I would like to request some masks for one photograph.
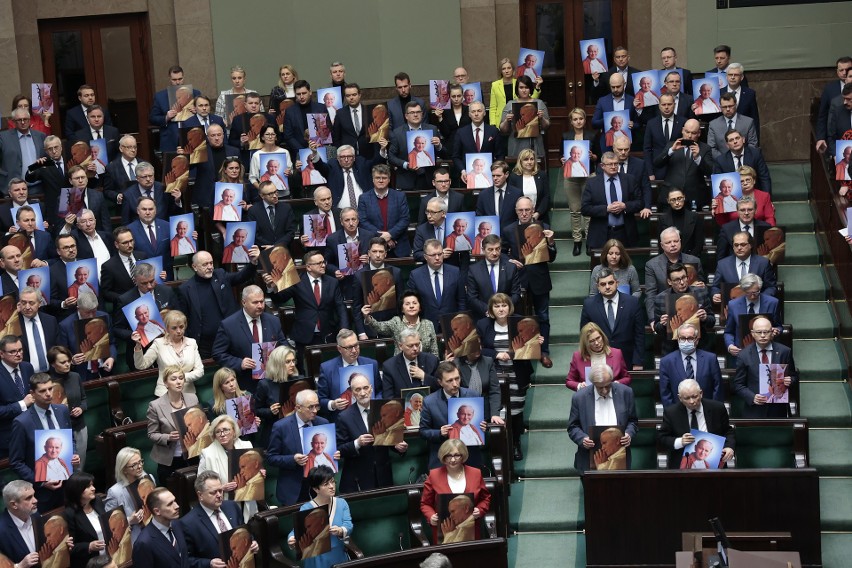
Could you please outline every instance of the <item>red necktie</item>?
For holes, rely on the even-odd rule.
[[[321,302],[321,297],[319,283],[319,279],[314,279],[314,283],[313,290],[314,295],[317,306],[319,306]],[[316,322],[316,329],[320,330],[320,319],[318,318]]]
[[[476,129],[476,140],[475,140],[477,152],[481,151],[481,130],[478,126]]]
[[[324,215],[324,222],[325,234],[328,236],[331,232],[331,226],[330,221],[329,214]]]
[[[253,341],[254,343],[258,343],[260,342],[259,337],[259,331],[257,325],[257,320],[253,318],[252,323],[252,333]]]
[[[769,364],[770,362],[767,354],[767,350],[762,348],[761,353],[761,360],[762,364]]]

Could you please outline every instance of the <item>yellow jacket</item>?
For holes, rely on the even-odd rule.
[[[505,97],[505,92],[502,77],[492,83],[491,88],[489,110],[489,123],[494,126],[499,128],[500,120],[503,109],[508,102]],[[531,98],[538,99],[540,95],[540,91],[534,89]],[[512,92],[514,93],[517,80],[514,76],[512,79]]]

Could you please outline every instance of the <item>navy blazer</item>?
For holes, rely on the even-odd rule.
[[[548,294],[552,288],[549,265],[556,260],[557,250],[555,244],[548,247],[550,255],[550,261],[546,263],[539,263],[525,266],[520,271],[521,286],[533,294],[542,295]],[[502,241],[504,252],[511,258],[523,262],[520,252],[520,247],[518,239],[518,233],[520,226],[518,222],[514,222],[502,228]],[[541,223],[544,229],[551,228],[547,223]]]
[[[238,381],[242,389],[253,391],[256,383],[252,379],[252,369],[241,370],[242,360],[252,355],[252,330],[245,318],[244,311],[240,309],[235,313],[222,320],[214,340],[212,350],[213,357],[219,365],[233,369],[237,372]],[[262,313],[260,318],[261,337],[263,342],[274,342],[281,345],[286,339],[278,318],[270,314]]]
[[[214,558],[221,558],[219,543],[219,532],[208,517],[206,511],[197,503],[192,509],[175,522],[183,531],[187,550],[191,566],[199,568],[209,568],[210,560]],[[229,500],[223,500],[219,510],[224,514],[233,530],[243,525],[243,515],[240,504]]]
[[[684,434],[689,433],[691,429],[689,415],[683,403],[679,401],[664,409],[663,420],[657,436],[660,443],[669,450],[668,463],[668,469],[678,469],[684,453],[684,449],[674,450],[674,442]],[[722,402],[703,398],[701,403],[708,432],[726,437],[725,446],[735,450],[736,442],[734,431],[730,424],[727,410]]]
[[[753,343],[740,351],[737,357],[735,375],[732,381],[732,389],[735,394],[743,399],[745,405],[742,410],[742,418],[786,417],[789,413],[789,404],[775,404],[755,405],[754,400],[754,395],[765,393],[767,390],[761,378],[766,376],[760,371],[760,356],[757,343]],[[788,364],[784,375],[790,377],[795,384],[799,378],[791,350],[787,347],[777,342],[771,342],[772,350],[769,355],[770,364]]]
[[[308,144],[305,138],[305,134],[307,127],[300,105],[297,103],[286,112],[284,122],[284,139],[290,151],[298,156],[298,149],[304,148],[308,148]],[[308,112],[312,114],[324,114],[328,117],[326,106],[312,100],[308,104],[309,109]],[[331,130],[332,126],[329,120],[328,126]]]
[[[443,390],[439,388],[424,399],[420,420],[420,436],[428,441],[429,449],[429,461],[428,466],[430,470],[442,466],[441,462],[438,458],[438,449],[447,438],[441,435],[441,426],[451,423],[448,418],[448,401]],[[478,450],[474,455],[475,447],[469,448],[470,456],[467,464],[477,468],[481,463],[481,454]],[[472,391],[461,386],[457,397],[464,398],[479,396]],[[470,463],[472,458],[475,463]],[[482,420],[491,419],[487,417]]]
[[[608,202],[607,197],[609,190],[605,181],[605,175],[598,175],[588,179],[582,194],[582,213],[590,218],[587,239],[587,248],[592,249],[601,248],[608,238],[609,216],[607,212]],[[638,232],[634,214],[639,212],[644,206],[642,191],[636,177],[618,173],[621,189],[621,200],[626,204],[626,209],[623,214],[624,226],[626,233],[626,242],[638,242]]]
[[[297,284],[286,289],[272,294],[272,299],[277,303],[282,304],[292,298],[295,306],[295,320],[290,336],[298,343],[307,345],[313,342],[315,325],[319,322],[319,333],[322,337],[323,342],[327,343],[333,341],[336,334],[340,329],[349,327],[348,317],[337,280],[333,277],[326,275],[321,276],[321,297],[319,307],[314,296],[312,277],[303,272]]]
[[[321,407],[320,413],[327,418],[334,423],[341,412],[337,410],[329,411],[328,406],[329,401],[333,401],[337,398],[338,388],[338,372],[343,366],[343,361],[342,357],[338,356],[322,363],[320,369],[320,374],[316,382],[316,388]],[[372,387],[374,392],[378,394],[380,383],[379,365],[376,360],[366,357],[359,356],[355,365],[371,365],[373,368],[373,380]],[[354,397],[351,405],[355,404]]]
[[[578,446],[575,457],[574,464],[575,469],[581,474],[591,468],[590,452],[582,446],[583,439],[590,436],[591,429],[595,425],[595,398],[596,388],[584,388],[575,393],[572,399],[568,425],[569,438]],[[627,435],[634,437],[638,430],[638,421],[634,399],[634,394],[631,388],[620,383],[612,382],[611,391],[615,410],[617,426]],[[627,451],[627,466],[630,470],[631,457],[629,445]]]
[[[410,213],[406,195],[401,191],[389,189],[387,195],[388,202],[387,211],[387,227],[385,228],[379,207],[378,198],[371,184],[370,190],[363,193],[358,200],[358,207],[359,225],[361,229],[378,233],[386,230],[396,243],[396,247],[388,251],[390,257],[405,257],[411,255],[411,247],[407,233],[410,220]]]
[[[197,114],[195,114],[181,124],[181,128],[186,128],[201,127],[202,125],[201,121]],[[227,132],[223,117],[212,113],[207,115],[208,123],[208,127],[216,123],[222,127],[224,132]]]
[[[347,105],[337,111],[332,128],[332,138],[334,145],[338,148],[343,145],[351,145],[354,149],[357,156],[363,156],[370,159],[375,153],[373,146],[369,142],[369,137],[367,131],[370,122],[369,118],[365,118],[365,112],[369,109],[364,105],[359,103],[359,112],[360,130],[356,131],[352,118],[351,107]]]
[[[256,272],[256,265],[250,263],[239,271],[227,273],[222,268],[214,269],[210,282],[218,305],[218,312],[223,319],[238,311],[240,307],[233,294],[232,288],[252,279]],[[197,339],[201,337],[203,313],[210,307],[202,305],[198,290],[199,284],[197,276],[193,276],[178,287],[187,320],[186,336]],[[218,315],[214,313],[207,316],[215,319]]]
[[[497,353],[495,346],[496,331],[494,325],[496,320],[486,317],[481,319],[477,323],[477,331],[480,338],[482,350],[482,355],[496,360]],[[512,363],[520,390],[523,392],[529,387],[533,370],[531,361],[521,360]]]
[[[518,220],[515,208],[516,201],[523,196],[522,190],[514,186],[507,184],[505,188],[505,192],[503,200],[502,212],[499,216],[501,229]],[[481,191],[478,197],[475,210],[476,216],[493,216],[498,214],[496,209],[495,200],[495,188],[492,186]]]
[[[741,84],[740,88],[740,92],[737,103],[737,113],[747,116],[753,119],[758,138],[759,140],[760,132],[760,122],[758,106],[756,98],[756,93],[753,89]],[[720,95],[728,92],[728,88],[725,87],[720,90]]]
[[[693,355],[693,361],[694,377],[698,382],[705,396],[724,403],[724,394],[722,388],[721,370],[716,355],[705,350],[697,349]],[[662,406],[667,407],[678,402],[678,387],[681,381],[687,378],[681,352],[677,350],[661,358],[659,369],[660,382],[659,384]]]
[[[652,194],[650,182],[650,178],[654,169],[648,169],[647,165],[642,159],[630,156],[629,155],[626,164],[627,171],[626,175],[633,177],[638,185],[641,193],[642,207],[650,209],[652,205]],[[603,174],[602,169],[599,164],[595,170],[598,175]]]
[[[173,262],[173,258],[171,254],[170,241],[170,226],[169,222],[159,218],[154,221],[157,245],[155,249],[152,245],[148,233],[142,222],[138,219],[126,226],[130,230],[135,240],[135,249],[143,253],[150,259],[161,255],[163,262],[163,268],[167,273],[168,279],[173,279],[173,274],[172,270]]]
[[[444,262],[443,267],[443,280],[441,294],[441,303],[437,301],[433,288],[433,279],[432,270],[425,264],[415,269],[410,273],[407,285],[408,289],[417,290],[421,296],[422,309],[421,316],[433,322],[436,332],[440,332],[440,323],[439,319],[441,315],[466,310],[466,299],[465,282],[461,280],[461,274],[458,268]]]
[[[72,353],[77,353],[79,347],[76,340],[75,329],[75,322],[79,320],[79,316],[77,311],[73,311],[70,316],[59,322],[59,344],[64,345],[70,349]],[[73,365],[71,369],[80,374],[84,382],[96,378],[112,374],[115,369],[115,367],[108,373],[101,368],[98,375],[92,374],[89,362],[85,362],[79,365]],[[117,356],[116,339],[114,334],[110,334],[109,346],[110,358],[116,360]],[[113,324],[111,316],[105,312],[97,310],[95,317],[101,318],[105,318],[109,329],[113,330]]]
[[[35,459],[33,453],[35,430],[43,430],[43,424],[38,416],[35,403],[14,419],[12,425],[12,431],[9,449],[9,462],[11,467],[20,479],[33,483],[35,474],[34,469]],[[61,404],[51,404],[50,407],[56,424],[61,429],[72,429],[69,407]],[[76,442],[74,442],[73,453],[76,453]],[[67,466],[71,468],[70,462]]]
[[[461,212],[465,210],[464,196],[454,190],[450,189],[448,192],[447,200],[448,208],[447,213]],[[429,200],[437,196],[437,191],[433,191],[421,198],[417,215],[416,224],[420,225],[427,222],[426,213],[426,208]]]
[[[185,533],[179,523],[171,523],[171,528],[176,540],[176,545],[172,545],[164,534],[151,521],[142,531],[139,537],[133,545],[132,556],[133,566],[139,566],[181,568],[189,568],[191,564],[185,538]]]
[[[491,422],[491,417],[498,415],[502,406],[501,388],[496,373],[496,364],[493,358],[486,356],[480,356],[477,360],[474,365],[479,372],[482,384],[481,389],[484,404],[483,408],[484,416],[480,419],[487,422]],[[472,367],[468,365],[466,358],[456,358],[454,362],[459,370],[461,378],[461,385],[465,388],[469,388],[470,379],[472,371]]]
[[[840,80],[835,77],[825,85],[821,95],[818,118],[816,126],[816,140],[826,140],[828,129],[828,118],[832,100],[840,96],[844,81]]]
[[[297,464],[294,458],[295,454],[302,454],[303,450],[301,433],[298,427],[297,417],[295,413],[278,420],[273,426],[267,451],[266,459],[269,466],[274,466],[279,468],[276,491],[276,497],[280,505],[292,505],[298,502],[304,479],[303,474],[304,467]],[[328,420],[317,415],[312,421],[313,426],[328,424]]]
[[[3,365],[0,365],[0,458],[8,456],[9,452],[9,443],[13,420],[22,413],[20,402],[29,392],[29,379],[34,373],[33,365],[23,360],[19,368],[25,392],[20,392],[16,386],[13,378]]]
[[[171,215],[183,214],[183,210],[176,202],[173,196],[165,192],[165,188],[161,182],[154,181],[153,191],[157,214],[157,218],[167,221]],[[138,219],[137,210],[138,203],[142,196],[142,191],[138,183],[134,183],[126,188],[123,192],[122,211],[122,224],[127,225]]]
[[[82,104],[75,104],[73,107],[69,108],[66,114],[63,127],[63,134],[64,138],[69,139],[73,137],[74,133],[81,129],[88,128],[89,126],[88,120]],[[104,115],[104,124],[112,126],[111,114],[106,106],[100,105]]]
[[[407,133],[411,130],[405,122],[402,125],[392,130],[389,137],[389,144],[387,148],[387,156],[388,162],[395,171],[395,183],[398,188],[405,190],[410,190],[431,186],[431,177],[435,167],[421,167],[416,170],[408,170],[408,151]],[[418,132],[422,132],[429,140],[434,137],[442,138],[437,127],[423,122],[419,128]],[[434,148],[436,162],[440,157],[448,154],[449,150],[443,146]]]
[[[457,172],[460,172],[466,169],[466,154],[480,153],[487,153],[491,154],[494,160],[501,160],[505,157],[499,145],[500,137],[500,133],[496,126],[483,123],[481,126],[482,130],[480,133],[480,149],[476,150],[476,145],[472,123],[468,123],[458,128],[455,132],[452,145],[452,159]]]
[[[727,305],[728,311],[724,334],[724,340],[726,348],[732,345],[740,347],[740,343],[738,337],[738,328],[739,316],[747,314],[748,310],[747,305],[747,299],[745,295],[730,301]],[[760,294],[759,300],[760,308],[756,313],[770,314],[773,327],[780,330],[783,324],[781,318],[780,301],[773,297],[765,294]]]
[[[770,172],[760,149],[746,144],[743,148],[742,163],[755,169],[757,174],[756,187],[771,194],[772,186]],[[734,156],[731,150],[727,150],[716,159],[714,170],[715,174],[732,172],[736,171]]]
[[[126,188],[135,183],[135,181],[131,179],[125,166],[123,157],[119,156],[107,164],[106,171],[108,175],[104,183],[104,192],[108,199],[113,202],[117,202],[117,195],[123,192]],[[142,161],[137,158],[136,163],[137,165]]]
[[[422,369],[425,375],[421,385],[413,383],[410,377],[404,355],[399,353],[384,362],[382,366],[382,397],[385,399],[400,398],[402,389],[412,388],[422,386],[429,386],[434,392],[438,387],[434,374],[439,362],[437,358],[430,353],[421,352],[416,359],[416,366]]]
[[[360,272],[353,276],[344,278],[341,285],[346,286],[345,281],[349,278],[349,293],[353,302],[352,307],[352,314],[354,329],[358,334],[365,333],[371,338],[378,338],[377,333],[370,327],[366,327],[364,323],[364,318],[361,310],[364,304],[363,291],[363,287],[361,281],[362,276]],[[402,272],[399,267],[385,264],[384,269],[389,270],[393,276],[397,292],[397,298],[400,299],[404,289],[402,279]],[[386,321],[390,319],[395,315],[397,307],[390,309],[371,313],[372,317],[378,321]]]
[[[327,267],[327,271],[330,275],[339,270],[338,245],[347,243],[347,238],[344,228],[340,228],[326,238],[325,258]],[[365,230],[359,227],[357,235],[359,253],[363,255],[367,254],[369,247],[369,241],[379,234]],[[340,286],[344,288],[351,284],[351,281],[347,282],[345,277],[340,282]],[[345,299],[352,299],[348,297]]]
[[[31,552],[24,541],[11,515],[8,510],[4,510],[0,515],[0,550],[8,559],[17,564],[26,556]],[[31,519],[34,531],[35,543],[43,542],[43,518],[36,512],[32,512]]]
[[[261,247],[266,246],[281,245],[288,247],[294,237],[296,229],[296,221],[291,206],[284,201],[280,200],[275,207],[275,220],[274,227],[270,221],[266,202],[257,203],[246,212],[246,220],[256,222],[255,244]]]
[[[415,231],[412,248],[412,256],[416,262],[425,262],[424,249],[424,245],[427,240],[434,239],[436,238],[436,231],[434,225],[427,222],[423,222],[418,225]],[[443,248],[446,241],[447,231],[446,221],[444,221],[444,242],[441,243]]]
[[[43,333],[42,339],[46,347],[45,352],[45,360],[47,356],[47,351],[58,343],[59,335],[59,329],[57,319],[51,315],[40,310],[38,316],[42,327]],[[22,333],[21,337],[24,361],[37,360],[37,356],[34,352],[31,357],[29,350],[29,334],[31,327],[23,314],[18,315]],[[49,372],[50,368],[44,370],[41,372]]]
[[[51,288],[49,309],[47,310],[52,315],[60,322],[72,314],[76,312],[76,306],[72,306],[64,309],[61,306],[62,302],[68,298],[67,267],[67,263],[60,258],[53,261],[50,265],[50,280]]]
[[[645,337],[644,333],[645,321],[645,315],[638,298],[622,292],[617,292],[618,296],[617,312],[615,316],[615,329],[610,329],[603,297],[600,293],[585,299],[581,313],[580,328],[591,321],[597,324],[604,332],[612,346],[622,350],[625,362],[629,365],[643,365]]]
[[[755,274],[763,280],[762,293],[774,297],[776,293],[777,280],[775,270],[766,258],[753,253],[749,260],[749,273]],[[739,260],[735,255],[730,255],[718,261],[717,267],[712,286],[711,293],[716,294],[721,292],[721,283],[731,283],[735,284],[739,283],[740,278],[739,273]]]
[[[175,152],[179,143],[178,123],[167,119],[166,116],[170,108],[167,89],[163,89],[155,94],[152,108],[149,113],[149,122],[152,126],[159,127],[160,131],[160,152]],[[197,89],[193,89],[193,98],[198,96],[202,93]]]
[[[108,124],[104,124],[101,128],[101,137],[106,141],[107,151],[107,164],[116,159],[119,155],[119,141],[121,134],[117,128]],[[73,135],[69,138],[69,142],[72,143],[79,141],[89,142],[93,140],[90,126],[87,121],[86,125],[82,128],[75,131]]]
[[[335,208],[346,191],[346,182],[343,169],[337,160],[332,160],[328,162],[320,160],[315,164],[317,170],[327,181],[327,185],[332,193],[332,202]],[[377,164],[385,162],[377,153],[374,159],[367,159],[357,154],[352,167],[354,180],[362,191],[362,194],[371,191],[373,187],[372,178],[372,167]]]
[[[365,445],[356,450],[354,441],[361,435],[369,433],[361,416],[360,407],[354,402],[349,407],[339,413],[336,423],[336,431],[337,447],[344,461],[339,484],[339,493],[359,492],[393,485],[393,479],[388,447],[369,445]]]
[[[391,132],[398,127],[407,123],[404,117],[404,107],[399,97],[396,96],[386,102],[389,118],[389,127]],[[429,123],[429,106],[425,104],[421,98],[411,95],[409,101],[419,103],[423,112],[423,123]]]
[[[77,259],[85,259],[94,258],[94,252],[91,245],[85,235],[80,230],[75,228],[71,232],[76,239],[78,252]],[[98,235],[102,240],[107,248],[111,257],[116,255],[114,244],[114,237],[109,232],[103,231],[96,231]],[[48,238],[46,245],[52,245],[52,240]],[[35,258],[43,258],[38,256]]]
[[[521,289],[519,269],[509,261],[507,255],[501,255],[497,269],[497,290],[493,289],[488,263],[484,258],[468,266],[467,283],[467,292],[468,308],[474,313],[474,321],[485,317],[489,300],[494,293],[501,292],[510,296],[514,305],[519,305]]]
[[[106,202],[103,192],[95,187],[101,184],[103,178],[97,178],[94,180],[90,180],[91,185],[85,190],[84,195],[87,202],[86,208],[92,211],[96,220],[96,229],[102,231],[111,232],[112,228],[111,215],[110,216],[109,206]],[[65,225],[60,221],[54,225],[58,231]]]

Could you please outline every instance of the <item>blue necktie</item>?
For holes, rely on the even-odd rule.
[[[490,274],[493,292],[496,294],[498,290],[497,289],[497,284],[496,265],[491,263],[491,267]]]
[[[442,297],[441,287],[440,283],[439,272],[435,270],[434,275],[434,285],[436,301],[440,305]]]
[[[47,429],[56,429],[56,424],[54,420],[52,418],[52,413],[50,408],[45,409],[45,416],[48,427]]]
[[[694,368],[692,364],[692,357],[693,356],[689,355],[686,358],[686,365],[685,369],[686,373],[686,378],[694,378]]]
[[[14,380],[22,398],[25,396],[24,384],[18,368],[14,368]]]
[[[45,372],[47,369],[47,363],[45,354],[39,329],[35,318],[30,318],[30,322],[32,325],[32,334],[36,349],[36,353],[39,365],[39,372]]]

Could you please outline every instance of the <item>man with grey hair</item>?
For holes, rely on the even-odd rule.
[[[354,331],[343,327],[337,334],[336,339],[337,349],[339,356],[325,361],[321,364],[319,377],[317,381],[317,392],[322,407],[320,413],[334,423],[338,415],[350,405],[351,401],[339,396],[348,389],[338,387],[338,377],[341,369],[351,366],[368,366],[371,370],[370,385],[373,386],[380,376],[378,362],[373,359],[361,356],[359,340]]]
[[[615,238],[624,243],[636,242],[638,238],[636,223],[634,215],[642,210],[644,204],[642,190],[638,182],[640,176],[619,173],[619,162],[615,153],[608,151],[601,156],[602,175],[589,178],[582,194],[581,213],[590,218],[587,241],[587,250],[601,248],[607,240]],[[620,74],[615,74],[613,78],[620,78]]]
[[[428,200],[424,213],[427,220],[416,227],[412,250],[412,255],[417,262],[425,262],[424,245],[429,239],[435,239],[442,245],[445,260],[452,255],[453,250],[444,246],[445,240],[449,230],[446,224],[447,203],[439,197],[433,197]],[[440,174],[436,169],[435,178],[446,177],[449,181],[449,173]]]
[[[97,296],[90,292],[81,289],[76,302],[76,312],[60,322],[59,327],[59,344],[64,345],[74,354],[72,358],[73,370],[79,373],[84,381],[100,378],[111,374],[117,355],[117,351],[114,334],[109,334],[109,356],[90,361],[83,360],[85,353],[80,351],[76,338],[76,322],[94,318],[102,319],[105,323],[107,329],[113,329],[112,319],[109,314],[98,309],[99,302]]]
[[[667,288],[667,269],[669,265],[677,262],[687,265],[694,265],[698,277],[693,285],[700,286],[706,285],[706,278],[699,258],[683,252],[680,231],[674,226],[663,229],[660,234],[659,245],[663,253],[652,258],[645,264],[645,304],[648,320],[653,319],[654,309],[654,298],[657,293]]]
[[[733,94],[736,99],[738,113],[752,119],[755,127],[758,140],[760,135],[760,121],[756,93],[753,89],[749,88],[745,82],[744,69],[743,64],[734,62],[728,65],[726,72],[726,77],[728,85],[720,90],[720,94],[729,93]]]
[[[259,364],[252,357],[254,343],[270,343],[283,344],[286,340],[278,318],[265,312],[265,298],[263,290],[254,284],[243,288],[241,299],[242,309],[230,316],[222,320],[214,340],[212,353],[218,364],[236,370],[240,387],[253,393],[257,382],[252,380],[252,371]]]
[[[40,192],[43,197],[41,205],[44,219],[50,219],[52,225],[57,216],[57,210],[61,188],[66,187],[68,183],[66,166],[63,160],[63,146],[60,138],[50,134],[43,141],[44,155],[28,167],[24,177],[27,182],[33,184],[40,184]],[[10,196],[14,201],[18,200],[10,191]]]
[[[18,479],[7,482],[2,491],[5,510],[0,515],[0,552],[18,568],[37,566],[40,560],[35,527],[41,527],[43,522],[37,510],[38,501],[32,484],[23,480]]]
[[[137,158],[138,148],[138,143],[135,137],[130,134],[126,134],[119,139],[119,155],[108,164],[106,170],[109,175],[105,185],[104,192],[108,199],[120,205],[123,203],[123,191],[136,182],[136,168],[141,161]]]
[[[31,128],[30,113],[25,109],[17,108],[11,113],[15,128],[0,131],[0,188],[7,188],[10,178],[15,177],[25,178],[30,165],[34,164],[38,159],[45,156],[44,149],[45,134]],[[31,189],[33,193],[40,192],[40,188],[34,185]]]
[[[77,215],[76,229],[72,233],[77,241],[78,253],[78,258],[82,259],[95,258],[97,262],[99,283],[100,282],[101,268],[115,253],[111,236],[107,231],[97,230],[95,214],[91,210],[84,208]]]
[[[346,83],[346,69],[344,64],[339,61],[335,61],[330,64],[329,70],[331,81],[330,85],[333,87],[343,87]]]
[[[449,559],[446,555],[439,553],[433,553],[419,564],[419,568],[453,568]]]
[[[738,355],[742,347],[739,332],[740,316],[745,315],[768,314],[772,322],[772,336],[775,337],[781,333],[783,323],[780,316],[780,302],[774,297],[762,291],[763,281],[757,274],[748,273],[739,280],[739,286],[743,293],[740,297],[730,300],[727,305],[727,316],[724,335],[724,340],[727,351],[733,356]]]
[[[689,378],[682,381],[677,388],[678,401],[664,409],[662,425],[657,433],[657,439],[660,444],[669,450],[668,465],[669,469],[677,469],[680,465],[684,447],[694,442],[696,437],[690,432],[696,430],[724,436],[726,440],[722,453],[721,462],[727,462],[733,457],[736,441],[733,428],[730,426],[728,413],[723,401],[704,399],[702,389],[697,380]]]
[[[676,402],[679,385],[686,379],[697,379],[703,390],[707,392],[708,396],[718,401],[724,401],[724,395],[722,383],[721,371],[716,354],[698,348],[699,330],[692,323],[683,323],[677,330],[677,343],[678,349],[666,355],[661,359],[659,364],[660,390],[660,397],[664,408]]]
[[[385,361],[382,366],[383,399],[400,398],[401,389],[426,386],[434,390],[438,388],[434,375],[439,362],[438,358],[430,353],[422,351],[421,335],[415,330],[409,328],[401,331],[397,340],[398,353],[393,357]]]
[[[147,197],[153,199],[157,210],[157,218],[167,221],[171,215],[177,215],[183,212],[181,205],[181,197],[179,193],[174,196],[167,195],[164,185],[154,179],[155,170],[153,165],[147,162],[141,161],[136,166],[135,171],[136,179],[123,190],[123,197],[121,201],[122,209],[122,224],[126,225],[138,219],[137,208],[140,198]]]

